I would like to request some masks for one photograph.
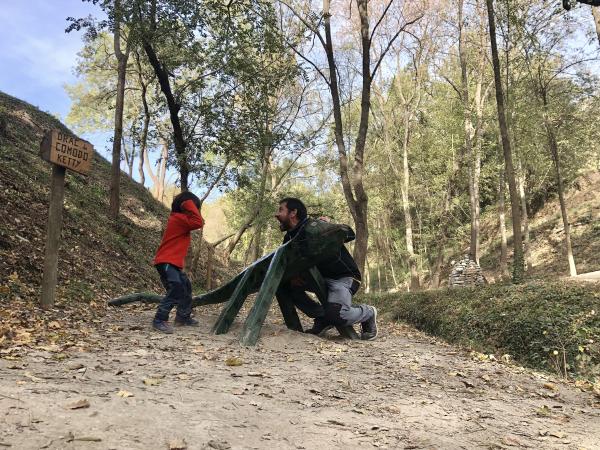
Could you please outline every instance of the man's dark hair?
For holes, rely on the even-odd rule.
[[[182,213],[183,211],[181,207],[182,203],[188,200],[192,200],[195,205],[199,210],[200,206],[200,201],[198,197],[194,194],[188,191],[186,191],[177,195],[173,200],[171,210],[174,213]]]
[[[288,197],[280,200],[279,205],[284,203],[289,211],[296,210],[297,217],[299,221],[304,220],[307,216],[307,210],[305,205],[299,198]]]

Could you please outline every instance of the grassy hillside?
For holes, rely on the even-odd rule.
[[[109,162],[96,154],[90,176],[85,177],[68,171],[66,178],[64,214],[61,251],[59,257],[59,299],[76,298],[86,301],[101,301],[124,292],[141,289],[160,289],[150,261],[160,239],[161,227],[168,214],[167,209],[154,200],[146,189],[124,175],[122,179],[122,218],[116,227],[107,217],[108,201]],[[39,145],[45,129],[56,128],[67,129],[56,119],[17,99],[0,93],[0,115],[6,125],[0,141],[0,206],[0,280],[4,284],[11,279],[18,279],[27,285],[38,287],[42,276],[51,167],[38,156]]]
[[[591,171],[579,178],[572,189],[565,194],[571,228],[573,251],[578,273],[592,272],[600,270],[600,171]],[[569,276],[569,270],[564,251],[564,229],[558,199],[547,202],[530,220],[529,225],[530,230],[532,270],[528,273],[528,277],[536,279],[553,279],[558,276]],[[498,263],[500,256],[500,239],[497,212],[489,211],[482,219],[482,250],[481,265],[489,280],[497,280],[500,276],[498,269]],[[512,234],[510,219],[510,207],[507,205],[507,231],[509,235],[509,248]]]
[[[69,311],[92,316],[103,311],[106,300],[129,292],[144,291],[163,292],[158,277],[150,263],[161,237],[162,227],[168,215],[168,210],[153,198],[144,187],[123,174],[121,185],[121,217],[117,225],[107,218],[108,204],[108,188],[110,163],[96,154],[90,176],[86,177],[68,172],[66,178],[62,241],[59,257],[56,315]],[[48,316],[36,310],[42,276],[48,208],[49,186],[51,166],[37,155],[44,130],[54,128],[67,129],[55,118],[24,102],[0,92],[0,302],[5,305],[0,309],[0,344],[9,327],[20,326],[26,329],[32,325],[28,316]],[[220,273],[218,268],[215,272],[218,278]]]
[[[503,355],[526,366],[553,372],[560,376],[578,376],[600,383],[600,285],[536,281],[517,285],[499,283],[479,288],[443,289],[417,292],[413,293],[370,295],[367,301],[377,306],[388,318],[409,323],[426,332],[487,354],[495,354],[498,359]]]

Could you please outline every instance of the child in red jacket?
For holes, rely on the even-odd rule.
[[[203,227],[204,221],[199,211],[200,203],[198,197],[189,192],[183,192],[175,197],[172,204],[172,208],[162,240],[153,262],[160,276],[161,281],[167,292],[158,307],[152,324],[154,329],[169,334],[173,333],[173,327],[168,323],[169,313],[173,307],[177,306],[176,316],[174,322],[176,326],[197,326],[199,322],[191,317],[192,301],[192,291],[191,284],[187,276],[182,270],[184,262],[191,240],[191,231]]]

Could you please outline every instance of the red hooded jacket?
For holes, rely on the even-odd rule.
[[[165,263],[171,264],[181,269],[184,265],[184,261],[191,241],[191,231],[203,227],[204,221],[199,211],[192,200],[188,200],[182,203],[181,207],[184,213],[171,213],[160,245],[153,261],[154,265]]]

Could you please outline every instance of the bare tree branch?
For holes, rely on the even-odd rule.
[[[385,17],[394,0],[390,0],[384,11],[381,16],[378,20],[373,29],[370,35],[369,40],[372,41],[373,37],[375,34],[376,30],[381,23]]]
[[[373,79],[383,59],[395,41],[402,32],[404,32],[407,27],[413,24],[422,19],[424,15],[421,15],[410,21],[405,23],[398,31],[389,41],[386,47],[380,56],[371,74],[371,79]]]
[[[330,86],[330,82],[329,80],[318,66],[311,60],[305,56],[300,52],[286,39],[285,38],[286,43],[291,50],[297,55],[305,61],[309,63],[319,74],[321,76],[328,86]]]
[[[307,28],[315,34],[321,43],[324,49],[326,46],[325,41],[319,31],[315,28],[304,18],[290,5],[286,1],[282,0],[277,0],[282,4],[286,6]]]
[[[443,74],[440,74],[443,79],[455,90],[460,100],[462,97],[463,96],[461,91],[455,84],[455,83]]]
[[[214,179],[209,187],[203,196],[200,200],[200,204],[202,205],[216,185],[221,179],[227,168],[231,160],[230,158],[227,158],[222,168],[219,173]]]

